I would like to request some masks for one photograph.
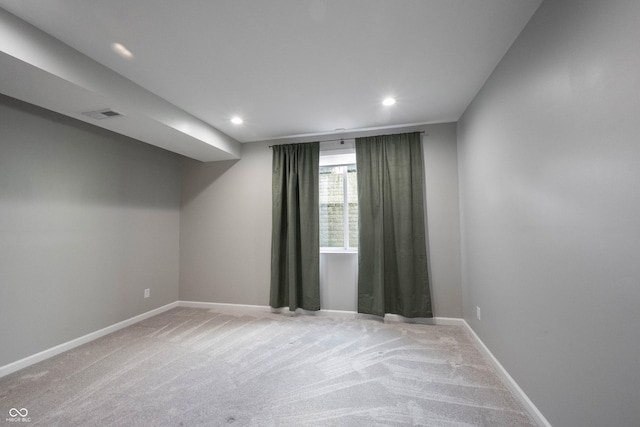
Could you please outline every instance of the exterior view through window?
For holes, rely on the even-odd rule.
[[[320,166],[319,173],[320,236],[320,248],[325,249],[331,249],[356,250],[358,245],[358,211],[357,188],[357,173],[355,164],[348,164],[344,165],[336,165]]]

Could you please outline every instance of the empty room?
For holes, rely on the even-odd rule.
[[[77,426],[480,426],[633,427],[640,423],[640,0],[186,0],[182,1],[0,0],[0,425]]]

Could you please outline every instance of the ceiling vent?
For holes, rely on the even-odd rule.
[[[100,120],[101,119],[106,119],[116,117],[123,116],[123,114],[114,110],[107,108],[108,109],[104,109],[96,111],[83,112],[82,114],[92,118]]]

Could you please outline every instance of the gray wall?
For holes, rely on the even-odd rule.
[[[5,97],[0,95],[0,367],[7,364],[174,301],[178,298],[178,260],[180,177],[179,156],[134,140]],[[151,288],[151,298],[143,299],[143,288]]]
[[[558,0],[544,2],[461,119],[458,126],[464,313],[471,326],[554,426],[640,426],[640,24],[640,2],[623,0]],[[476,306],[482,307],[482,321],[475,320]]]
[[[263,143],[257,143],[250,146],[243,146],[242,160],[204,163],[184,157],[182,167],[182,207],[180,221],[181,230],[180,241],[180,300],[191,301],[261,305],[267,305],[269,295],[271,228],[271,150]]]
[[[425,190],[426,194],[428,247],[434,316],[443,317],[462,318],[460,243],[458,188],[458,174],[456,132],[455,123],[432,125],[425,128],[428,135],[423,138],[425,163]]]
[[[271,151],[267,146],[272,143],[286,143],[287,141],[244,144],[242,159],[238,161],[203,163],[188,159],[183,160],[180,254],[180,300],[258,305],[268,305],[270,268],[271,210]],[[455,124],[421,126],[429,134],[424,139],[429,243],[435,316],[462,317],[460,274],[456,133]],[[356,299],[357,256],[353,254],[322,254],[321,259],[321,302],[324,309],[356,311]]]

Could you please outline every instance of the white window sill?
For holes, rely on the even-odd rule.
[[[358,252],[357,248],[343,249],[345,248],[320,248],[320,254],[324,253],[337,254],[342,253],[353,254],[357,254]]]

